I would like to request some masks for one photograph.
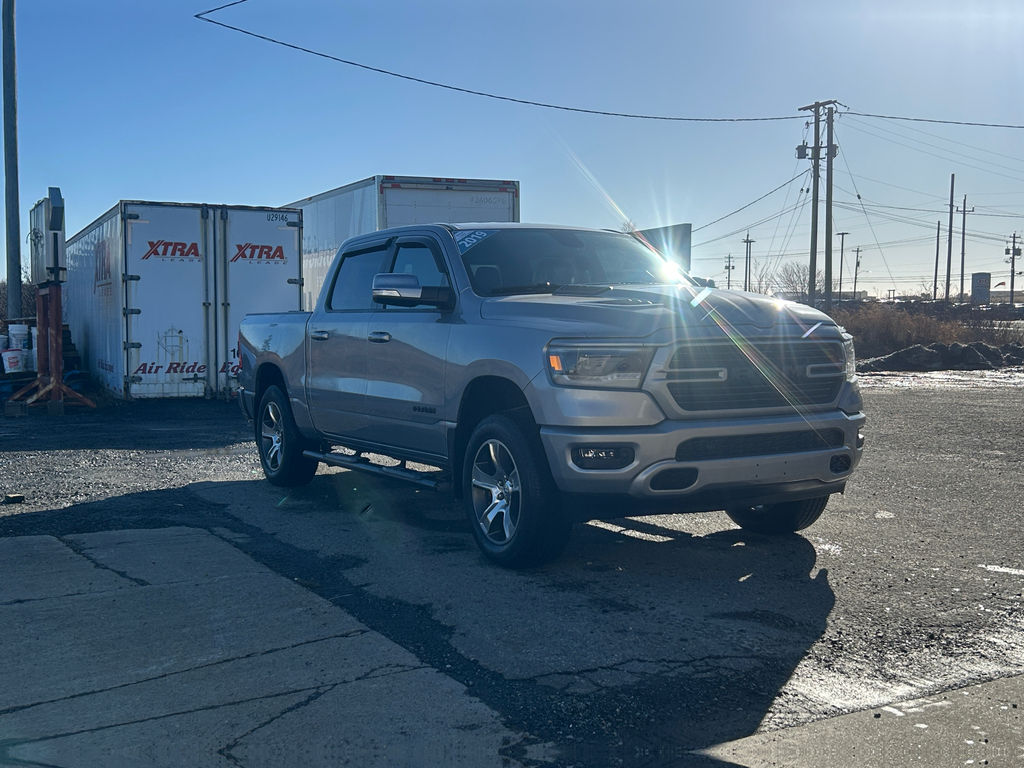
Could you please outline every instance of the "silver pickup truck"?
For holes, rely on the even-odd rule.
[[[714,289],[685,274],[638,237],[609,231],[509,224],[407,226],[360,236],[343,243],[313,312],[250,315],[240,324],[240,405],[254,424],[260,459],[268,481],[286,487],[310,482],[320,463],[385,474],[460,496],[476,540],[486,556],[505,566],[524,566],[556,557],[565,546],[574,520],[724,509],[739,526],[762,533],[792,533],[816,521],[832,493],[842,492],[862,453],[864,415],[856,377],[852,339],[828,317],[811,307],[752,294]]]

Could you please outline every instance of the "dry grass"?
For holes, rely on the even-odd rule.
[[[855,337],[858,358],[867,358],[888,354],[916,344],[926,345],[936,342],[948,344],[980,341],[996,346],[1008,343],[1024,343],[1024,332],[990,321],[966,323],[958,319],[948,319],[922,313],[911,313],[901,308],[879,304],[868,304],[852,310],[842,309],[832,312],[832,317]]]

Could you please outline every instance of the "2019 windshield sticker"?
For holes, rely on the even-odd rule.
[[[481,242],[488,237],[496,233],[499,230],[466,230],[454,232],[454,237],[459,250],[460,254],[465,254],[467,250]]]

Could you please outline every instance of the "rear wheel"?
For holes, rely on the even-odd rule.
[[[549,476],[542,450],[526,424],[503,415],[493,415],[482,420],[473,431],[467,447],[463,475],[463,498],[466,512],[478,545],[491,560],[508,567],[522,567],[539,564],[555,557],[564,549],[570,535],[572,522],[559,506],[557,493]]]
[[[294,421],[286,395],[279,386],[273,385],[266,389],[260,401],[255,428],[255,437],[258,447],[260,461],[266,477],[272,484],[289,487],[308,483],[316,473],[318,462],[303,455],[303,450],[308,447],[308,442],[302,438]]]
[[[829,496],[825,496],[804,500],[737,508],[726,510],[728,516],[743,529],[766,534],[781,534],[792,533],[807,528],[817,520],[825,509]]]

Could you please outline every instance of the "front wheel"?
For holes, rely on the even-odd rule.
[[[261,399],[257,414],[255,434],[261,465],[268,480],[274,485],[292,487],[308,483],[316,473],[318,462],[302,455],[307,445],[296,425],[285,393],[275,384],[266,389]]]
[[[803,500],[730,509],[726,510],[728,516],[743,529],[766,534],[783,534],[792,533],[807,528],[817,520],[825,509],[829,496]]]
[[[538,564],[554,558],[564,549],[570,535],[572,522],[557,503],[559,497],[549,476],[543,453],[535,438],[521,422],[503,415],[493,415],[480,422],[471,435],[465,456],[463,475],[463,495],[466,513],[478,545],[488,558],[506,567],[521,567]]]

